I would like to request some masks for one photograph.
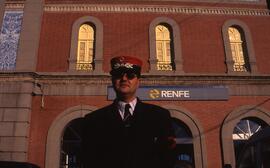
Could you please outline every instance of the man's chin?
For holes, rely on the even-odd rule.
[[[129,90],[131,88],[129,86],[125,85],[123,87],[122,85],[119,89],[120,91],[124,91],[124,92]]]
[[[116,92],[120,95],[126,95],[130,94],[130,88],[128,87],[122,87],[116,90]]]
[[[124,89],[120,89],[119,92],[119,93],[124,95],[129,93],[129,89],[127,88],[122,88]]]

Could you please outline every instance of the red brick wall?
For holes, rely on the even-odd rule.
[[[270,48],[269,44],[270,38],[270,17],[262,16],[245,16],[182,14],[125,13],[54,13],[44,12],[43,17],[38,55],[37,71],[42,72],[66,72],[68,69],[68,61],[70,53],[72,26],[75,21],[81,17],[86,16],[92,16],[98,18],[103,24],[104,35],[103,36],[103,68],[105,72],[109,72],[109,64],[110,58],[116,55],[134,55],[140,57],[144,62],[143,71],[148,73],[149,67],[148,61],[149,57],[149,25],[156,17],[167,17],[176,21],[179,25],[183,62],[183,68],[186,73],[217,73],[226,74],[225,55],[222,33],[222,26],[228,20],[233,19],[237,19],[245,23],[250,30],[259,73],[264,74],[270,74],[269,58]],[[258,105],[270,98],[261,96],[257,97],[242,97],[232,97],[227,101],[166,101],[150,102],[159,105],[167,105],[172,104],[189,110],[196,118],[202,126],[204,131],[206,146],[206,151],[208,168],[214,168],[221,167],[222,161],[220,135],[220,126],[227,115],[236,108],[245,105]],[[41,109],[41,102],[40,97],[34,97],[32,104],[32,112],[30,130],[29,157],[29,161],[37,164],[44,168],[46,140],[49,128],[56,117],[58,115],[67,109],[79,105],[87,105],[101,107],[112,102],[107,101],[105,96],[45,96],[45,107]],[[260,106],[270,110],[270,102],[268,101]],[[252,7],[252,5],[232,5],[228,4],[224,6]],[[62,0],[46,0],[46,3],[56,3]],[[253,7],[260,8],[264,8],[264,5],[253,5]],[[211,3],[211,6],[219,6],[222,4],[217,4]],[[98,1],[101,3],[106,3],[106,1]],[[74,1],[64,1],[69,3]],[[162,4],[165,2],[158,2]]]
[[[220,138],[220,127],[223,121],[228,114],[238,107],[246,105],[259,105],[260,108],[270,109],[270,104],[269,97],[259,96],[261,97],[232,97],[227,101],[158,101],[148,102],[160,105],[172,105],[187,109],[196,118],[203,129],[202,133],[205,137],[208,168],[214,168],[221,167],[222,162]],[[76,96],[64,97],[66,96],[45,96],[45,107],[41,109],[41,101],[40,97],[34,97],[33,101],[30,132],[29,155],[29,161],[38,165],[44,168],[45,156],[46,138],[49,128],[56,117],[58,115],[67,109],[79,105],[87,105],[94,106],[99,108],[111,103],[103,96],[84,97]]]
[[[87,15],[96,17],[103,23],[104,29],[104,60],[103,67],[105,72],[109,72],[109,61],[112,56],[117,55],[134,55],[142,58],[144,62],[143,71],[147,72],[149,69],[148,58],[149,60],[149,36],[148,31],[151,21],[160,16],[167,17],[175,20],[178,24],[180,29],[182,53],[184,69],[185,73],[226,73],[224,44],[222,37],[222,27],[225,21],[232,19],[237,19],[242,21],[247,24],[251,32],[255,54],[257,61],[257,65],[260,73],[265,74],[270,74],[269,58],[270,48],[268,44],[270,37],[265,35],[270,34],[270,17],[232,16],[204,15],[185,15],[181,14],[175,15],[174,14],[168,15],[130,13],[120,14],[105,13],[101,14],[93,13],[87,13],[83,14],[75,13],[65,13],[61,14],[55,13],[44,13],[43,20],[40,43],[37,71],[44,72],[65,72],[68,68],[68,60],[70,52],[72,24],[79,18]]]
[[[255,54],[255,55],[257,62],[258,71],[263,74],[270,74],[270,65],[269,67],[270,62],[269,58],[270,54],[270,44],[269,46],[270,38],[270,18],[269,16],[267,17],[260,17],[260,19],[258,19],[255,17],[254,17],[251,19],[245,19],[251,24],[248,24],[249,27],[251,32],[254,46]]]

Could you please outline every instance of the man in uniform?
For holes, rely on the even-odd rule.
[[[136,96],[136,91],[139,86],[141,73],[142,61],[138,58],[127,56],[120,56],[112,58],[111,65],[112,70],[110,71],[113,87],[116,93],[116,98],[112,104],[103,108],[86,115],[84,119],[83,140],[83,160],[84,168],[173,168],[174,158],[173,150],[175,146],[174,136],[174,132],[172,127],[171,118],[168,110],[155,105],[143,103]]]

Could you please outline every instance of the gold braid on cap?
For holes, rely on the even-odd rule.
[[[121,67],[130,68],[128,69],[133,69],[133,64],[127,63],[123,63],[119,64],[121,63],[118,63],[114,64],[114,65],[113,69],[117,69]]]

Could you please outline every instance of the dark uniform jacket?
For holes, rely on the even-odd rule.
[[[118,111],[116,101],[112,104],[89,114],[85,116],[83,131],[83,140],[82,153],[84,168],[171,168],[174,160],[172,149],[173,143],[171,139],[174,135],[171,123],[171,119],[168,110],[162,108],[158,106],[144,103],[138,100],[129,125],[127,127],[122,119]]]

